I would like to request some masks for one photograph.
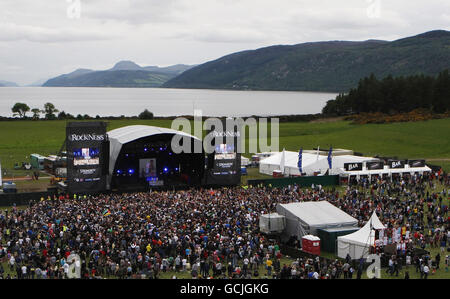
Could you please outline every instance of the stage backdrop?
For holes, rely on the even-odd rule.
[[[102,122],[69,122],[66,128],[67,171],[67,178],[68,190],[70,193],[89,192],[100,192],[106,190],[106,177],[108,172],[109,156],[109,147],[108,138],[106,132],[106,123]]]

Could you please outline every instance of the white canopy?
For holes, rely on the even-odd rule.
[[[357,220],[327,201],[312,201],[308,202],[303,202],[284,204],[278,204],[276,209],[279,214],[286,216],[286,229],[284,233],[287,238],[291,236],[297,236],[298,239],[304,235],[309,234],[316,234],[317,229],[323,229],[337,227],[357,226]]]
[[[250,159],[245,157],[242,155],[241,156],[241,166],[248,166],[250,163]]]
[[[381,230],[386,228],[380,221],[376,214],[375,210],[367,223],[359,230],[351,234],[343,236],[338,236],[338,257],[345,258],[349,254],[352,259],[358,259],[362,257],[366,257],[369,253],[369,248],[374,245],[375,241],[375,230]]]
[[[347,171],[343,168],[339,169],[338,172],[341,176],[361,176],[368,175],[366,176],[373,175],[391,175],[395,173],[398,174],[408,173],[412,175],[412,174],[417,173],[422,174],[425,172],[431,172],[431,168],[427,166],[421,167],[410,167],[409,165],[405,165],[405,168],[391,169],[387,166],[386,167],[385,165],[383,169],[373,170],[368,170],[364,168],[363,170],[359,171]]]
[[[298,168],[299,152],[286,151],[275,153],[275,154],[260,161],[259,168],[260,173],[272,175],[274,170],[281,170],[286,175],[300,175],[300,172]],[[303,152],[302,157],[302,171],[308,175],[313,175],[317,172],[324,175],[329,168],[327,156],[323,155],[319,155],[312,153],[307,153]],[[337,174],[339,169],[343,168],[345,163],[355,163],[374,160],[374,158],[349,155],[332,156],[332,173]]]

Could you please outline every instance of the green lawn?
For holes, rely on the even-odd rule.
[[[284,148],[294,151],[298,151],[300,147],[310,149],[320,146],[323,150],[330,147],[350,149],[368,155],[386,155],[404,158],[442,159],[444,161],[433,161],[432,164],[441,164],[450,172],[450,118],[444,119],[417,122],[403,123],[354,125],[347,121],[325,122],[292,122],[280,124],[280,149]],[[62,146],[65,136],[66,121],[6,121],[0,122],[0,158],[3,168],[12,169],[15,162],[29,161],[29,154],[38,153],[43,155],[56,154]],[[171,120],[113,120],[108,122],[108,130],[128,125],[149,125],[165,127],[170,127]]]

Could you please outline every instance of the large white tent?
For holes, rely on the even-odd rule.
[[[282,151],[260,161],[259,168],[260,173],[272,175],[274,170],[281,170],[286,176],[293,175],[301,175],[298,166],[298,152],[286,151]],[[316,173],[325,174],[329,169],[328,160],[326,155],[320,155],[313,153],[302,152],[302,171],[308,175],[313,175]],[[343,168],[345,163],[355,163],[374,160],[374,158],[349,155],[332,156],[332,167],[331,174],[338,174],[339,170]]]
[[[369,157],[357,156],[348,154],[332,155],[332,168],[329,174],[336,175],[343,177],[348,177],[355,176],[358,180],[361,176],[384,175],[390,176],[393,174],[413,174],[417,173],[422,174],[425,172],[431,172],[430,168],[426,166],[420,167],[412,167],[407,164],[402,168],[390,168],[386,164],[383,169],[372,170],[368,170],[366,166],[367,162],[379,161],[379,159]],[[259,172],[268,175],[272,175],[274,171],[281,171],[285,176],[296,175],[300,175],[298,164],[299,159],[298,152],[284,151],[275,153],[269,157],[262,159],[259,164]],[[309,176],[314,175],[324,175],[329,169],[327,155],[319,155],[311,151],[307,152],[304,151],[302,155],[302,172]],[[343,165],[347,163],[363,163],[362,170],[354,171],[347,171]]]
[[[408,174],[412,175],[416,173],[422,174],[427,172],[431,172],[431,168],[427,166],[419,167],[412,167],[406,164],[404,168],[392,169],[385,165],[383,169],[373,170],[369,170],[365,167],[360,171],[347,171],[343,168],[339,169],[338,172],[340,176],[355,176],[358,180],[362,176],[382,175],[386,175],[390,176],[393,174]]]
[[[278,204],[276,209],[277,213],[286,217],[286,226],[283,234],[285,238],[296,236],[299,240],[303,235],[312,234],[317,235],[317,230],[322,229],[338,227],[357,227],[357,220],[338,208],[326,201],[311,201],[309,202],[302,202],[283,204]]]
[[[338,236],[338,251],[337,255],[342,258],[346,258],[348,253],[352,259],[366,258],[369,255],[370,247],[375,244],[375,230],[382,230],[386,228],[381,222],[377,216],[375,211],[372,216],[366,224],[359,230],[351,234],[343,236]]]

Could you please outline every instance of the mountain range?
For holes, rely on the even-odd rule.
[[[336,41],[305,43],[293,45],[279,45],[234,53],[200,65],[188,70],[164,83],[162,87],[173,88],[236,89],[241,90],[287,90],[310,91],[345,92],[356,85],[360,79],[373,74],[380,78],[390,75],[401,76],[418,74],[437,75],[441,70],[450,69],[450,31],[436,30],[414,36],[393,41],[370,40],[358,42],[346,41]]]
[[[0,80],[0,87],[17,87],[18,85],[16,83],[2,80]]]
[[[121,61],[115,64],[113,68],[107,70],[99,71],[88,69],[78,69],[70,73],[66,74],[47,80],[42,86],[49,87],[158,87],[170,79],[193,67],[194,66],[179,64],[166,67],[150,66],[142,67],[131,61]]]
[[[143,67],[129,60],[120,61],[107,70],[78,69],[72,72],[48,80],[41,86],[79,87],[153,87],[215,89],[260,90],[314,91],[333,92],[345,92],[357,85],[359,80],[372,74],[379,78],[389,76],[406,76],[421,74],[434,76],[446,69],[450,69],[450,31],[436,30],[414,36],[391,41],[376,40],[358,41],[336,41],[312,42],[293,45],[277,45],[234,53],[200,65],[189,65],[179,64],[166,67],[150,66]],[[14,82],[0,81],[0,86],[17,86]]]

